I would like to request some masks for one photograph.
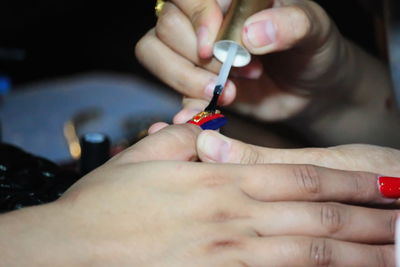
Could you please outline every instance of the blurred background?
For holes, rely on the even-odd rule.
[[[139,75],[148,79],[152,79],[135,59],[133,51],[134,45],[149,29],[155,25],[154,7],[155,1],[142,0],[132,1],[115,1],[104,3],[88,1],[64,0],[53,1],[45,0],[26,1],[16,0],[2,0],[0,4],[0,71],[10,76],[16,86],[39,80],[91,71],[109,71],[121,73]],[[366,0],[360,1],[349,0],[344,2],[338,1],[320,0],[319,2],[333,18],[343,33],[373,53],[377,53],[378,48],[375,40],[375,28],[376,18],[372,17],[371,9],[377,14],[380,14],[381,4],[374,6]]]

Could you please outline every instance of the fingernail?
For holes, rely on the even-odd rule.
[[[234,77],[238,78],[242,78],[256,80],[260,78],[263,72],[263,70],[262,68],[244,67],[243,68],[235,69],[231,71],[231,75]]]
[[[220,103],[225,103],[230,101],[233,97],[234,98],[235,93],[234,89],[233,84],[232,82],[228,80],[223,90],[223,92],[219,100],[219,101],[223,101]],[[211,100],[214,94],[214,92],[216,84],[216,78],[212,78],[210,82],[206,87],[204,91],[204,93],[208,100]]]
[[[174,116],[173,120],[174,124],[180,124],[188,122],[189,120],[193,118],[193,116],[194,116],[202,111],[201,109],[183,109]]]
[[[230,103],[234,100],[236,93],[235,91],[233,82],[232,82],[228,80],[223,91],[221,101],[222,101],[221,103],[222,105],[226,105]]]
[[[206,87],[204,91],[205,96],[206,96],[210,101],[213,96],[214,92],[214,91],[216,84],[216,77],[215,79],[211,79],[211,80],[207,86]]]
[[[395,199],[400,198],[400,178],[394,177],[379,177],[378,180],[378,185],[380,192],[384,197],[389,198]]]
[[[199,148],[206,156],[206,157],[212,161],[217,162],[224,163],[222,162],[227,162],[229,154],[230,148],[230,144],[226,141],[221,138],[215,136],[214,134],[210,133],[206,133],[202,135],[201,134],[199,141]]]
[[[209,38],[209,33],[208,28],[204,26],[200,26],[197,31],[197,42],[198,50],[200,54],[200,57],[205,58],[210,56],[211,46],[211,44]]]
[[[251,24],[246,27],[245,28],[246,35],[248,40],[253,47],[257,48],[270,45],[274,43],[276,40],[276,30],[274,24],[270,21],[260,21]]]

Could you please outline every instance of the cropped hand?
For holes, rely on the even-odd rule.
[[[241,113],[248,114],[263,120],[281,120],[295,116],[312,104],[314,108],[327,108],[326,102],[335,102],[337,98],[351,94],[350,87],[354,87],[358,76],[354,60],[354,47],[343,38],[322,8],[312,1],[304,0],[271,0],[269,9],[264,10],[248,18],[243,28],[242,39],[245,46],[252,54],[257,55],[247,67],[233,70],[233,82],[228,82],[221,99],[221,105],[235,103],[234,107]],[[185,96],[184,108],[174,119],[175,124],[185,122],[205,107],[212,96],[220,63],[212,57],[212,47],[223,19],[223,14],[230,5],[230,0],[203,0],[173,0],[166,3],[155,28],[149,31],[136,46],[136,54],[139,59],[153,74]]]
[[[65,193],[61,199],[51,204],[24,209],[0,216],[0,241],[2,262],[7,266],[80,266],[94,265],[105,266],[298,266],[390,266],[394,264],[393,247],[395,211],[354,206],[349,203],[379,204],[384,205],[390,202],[381,196],[376,186],[376,174],[361,172],[352,172],[321,168],[316,169],[322,179],[320,184],[315,184],[310,167],[306,165],[263,164],[259,165],[219,164],[188,162],[196,156],[195,140],[200,130],[191,124],[167,127],[148,137],[83,178]],[[362,192],[357,186],[362,176]],[[337,204],[337,200],[350,204]]]

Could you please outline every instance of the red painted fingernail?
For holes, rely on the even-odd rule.
[[[400,178],[392,177],[379,177],[378,179],[378,183],[379,189],[382,195],[387,198],[400,198]]]

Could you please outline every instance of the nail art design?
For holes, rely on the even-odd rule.
[[[214,111],[216,112],[203,111],[194,116],[191,120],[188,121],[188,123],[193,124],[199,126],[204,130],[217,130],[223,126],[227,123],[227,120],[225,116],[221,114],[219,110]]]
[[[387,198],[400,198],[400,178],[392,177],[379,177],[378,179],[378,183],[379,189],[382,195]]]

